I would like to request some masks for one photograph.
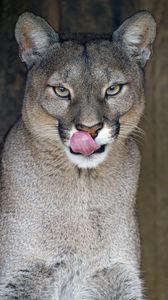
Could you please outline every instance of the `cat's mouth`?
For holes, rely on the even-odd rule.
[[[70,152],[73,154],[79,154],[84,156],[87,157],[91,156],[93,154],[101,153],[105,151],[105,145],[98,144],[95,140],[93,136],[87,132],[81,131],[77,131],[71,135],[70,140]]]
[[[101,139],[103,140],[103,138],[96,140],[98,139],[91,136],[91,135],[85,132],[76,131],[69,135],[70,136],[66,145],[65,150],[67,155],[71,162],[75,164],[78,168],[85,169],[89,169],[97,167],[97,166],[105,160],[108,154],[110,148],[109,146],[108,139],[102,143],[101,144]]]
[[[92,152],[91,154],[85,156],[87,156],[88,157],[94,154],[99,154],[105,152],[105,146],[107,145],[101,145],[100,148]],[[74,152],[70,146],[69,148],[71,153],[77,155],[85,155],[82,153],[78,152]]]

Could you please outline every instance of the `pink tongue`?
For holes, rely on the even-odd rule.
[[[91,154],[95,151],[101,147],[101,145],[96,144],[94,140],[89,133],[81,131],[77,131],[71,136],[70,141],[70,145],[72,150],[76,153],[80,153],[87,156]]]

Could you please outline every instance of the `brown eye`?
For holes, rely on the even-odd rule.
[[[106,90],[106,94],[107,98],[109,96],[114,96],[118,94],[121,90],[122,89],[122,85],[120,84],[116,84],[118,85],[114,85],[110,87]]]
[[[56,93],[57,96],[64,98],[69,98],[70,96],[70,91],[63,86],[57,86],[53,88],[55,93]]]

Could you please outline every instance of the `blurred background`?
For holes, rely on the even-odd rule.
[[[45,18],[56,30],[63,32],[87,32],[110,33],[117,28],[124,19],[139,10],[149,10],[153,15],[157,21],[158,31],[152,59],[148,64],[146,70],[146,110],[140,126],[146,131],[146,138],[141,146],[142,156],[142,167],[137,205],[137,210],[140,226],[142,249],[142,276],[145,280],[146,293],[150,300],[168,300],[168,98],[168,86],[167,82],[168,76],[168,0],[124,0],[24,0],[0,0],[0,141],[2,141],[5,134],[14,121],[19,117],[21,109],[26,77],[26,67],[19,61],[17,47],[14,37],[14,27],[17,19],[20,14],[26,11],[30,11]]]

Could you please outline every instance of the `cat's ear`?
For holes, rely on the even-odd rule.
[[[27,67],[30,68],[38,59],[42,57],[47,50],[50,45],[59,41],[59,37],[58,35],[50,26],[45,20],[31,13],[26,12],[21,15],[18,20],[16,24],[15,31],[15,36],[19,46],[21,60],[26,63]]]
[[[146,11],[142,11],[133,15],[133,16],[125,20],[121,25],[113,34],[113,40],[120,42],[122,45],[131,56],[136,58],[140,63],[143,68],[150,57],[152,49],[152,44],[154,41],[156,33],[156,23],[154,19],[150,13]]]

